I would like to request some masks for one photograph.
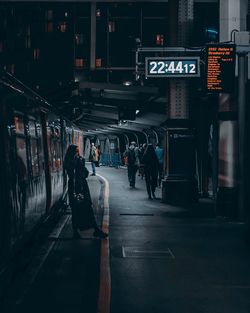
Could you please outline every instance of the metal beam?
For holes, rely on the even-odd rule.
[[[110,91],[114,90],[115,91],[131,92],[138,93],[145,93],[156,94],[158,93],[158,89],[157,87],[133,86],[125,86],[118,84],[101,83],[91,82],[79,82],[79,90],[90,89],[108,90]]]

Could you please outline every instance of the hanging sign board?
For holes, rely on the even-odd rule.
[[[146,68],[145,69],[146,77],[153,77],[157,78],[162,77],[200,77],[200,58],[198,57],[151,57],[149,58],[145,58],[145,64]]]
[[[209,44],[206,48],[206,58],[207,56],[206,65],[206,88],[207,92],[216,93],[230,93],[233,91],[235,83],[235,69],[236,47],[234,44]]]
[[[167,133],[168,149],[168,176],[177,177],[194,177],[196,172],[196,153],[195,134],[193,129],[168,129]]]

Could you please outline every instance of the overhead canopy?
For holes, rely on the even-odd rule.
[[[69,98],[65,101],[59,101],[55,103],[57,107],[63,115],[65,115],[88,134],[97,134],[106,133],[104,134],[118,133],[119,131],[128,132],[132,131],[137,132],[153,127],[159,127],[166,119],[166,98],[161,96],[158,88],[146,86],[137,86],[133,85],[127,86],[115,84],[90,82],[78,82],[74,87]],[[120,111],[129,110],[137,113],[135,120],[120,120]]]

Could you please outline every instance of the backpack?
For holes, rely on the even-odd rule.
[[[136,157],[134,149],[133,150],[129,150],[128,153],[127,158],[128,156],[128,164],[131,165],[135,165],[136,161]]]

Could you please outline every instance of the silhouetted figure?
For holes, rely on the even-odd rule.
[[[91,145],[89,160],[91,163],[92,168],[92,172],[91,176],[95,176],[96,175],[96,171],[95,166],[96,168],[96,162],[98,161],[97,154],[97,150],[93,142]]]
[[[144,165],[142,161],[142,158],[145,152],[147,145],[145,142],[139,149],[139,158],[140,162],[139,171],[139,175],[137,176],[141,176],[141,179],[143,179],[145,174],[144,173]]]
[[[136,173],[139,167],[139,163],[140,165],[138,154],[139,148],[137,147],[135,142],[131,142],[131,143],[128,149],[125,151],[124,156],[125,157],[127,161],[128,177],[130,188],[135,188],[135,181]]]
[[[86,178],[87,178],[89,173],[85,165],[85,159],[79,155],[79,150],[78,146],[74,145],[70,145],[66,153],[64,161],[64,168],[68,176],[68,190],[69,200],[72,211],[72,223],[74,235],[74,238],[80,238],[80,234],[78,232],[78,221],[76,220],[75,207],[74,209],[76,195],[83,194],[85,201],[85,205],[88,206],[90,218],[90,228],[94,228],[93,236],[101,238],[106,238],[108,235],[100,230],[96,222],[93,210],[91,197],[88,185]],[[82,209],[85,210],[84,206]]]
[[[146,149],[144,154],[142,158],[142,162],[144,166],[146,185],[149,200],[150,199],[155,198],[155,190],[157,185],[158,171],[159,164],[158,159],[156,155],[155,150],[152,144],[149,144]]]
[[[97,159],[96,166],[99,167],[100,166],[100,162],[101,152],[100,146],[101,145],[97,146],[96,151],[96,155]]]
[[[163,148],[160,147],[159,144],[157,144],[155,150],[158,160],[159,164],[158,173],[158,185],[161,186],[161,182],[163,177],[163,173],[164,159],[164,152]]]

